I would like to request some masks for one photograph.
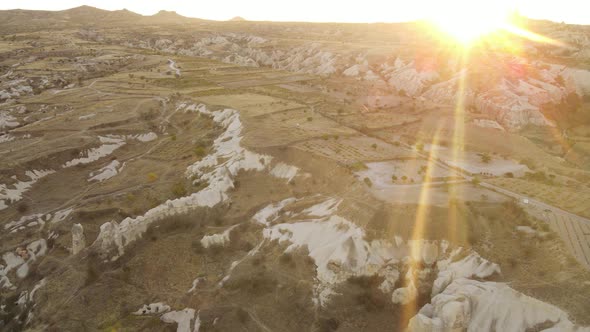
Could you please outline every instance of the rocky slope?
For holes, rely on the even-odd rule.
[[[546,118],[541,109],[548,104],[562,104],[573,97],[582,99],[590,90],[590,71],[537,61],[529,61],[524,57],[516,55],[495,56],[485,64],[468,64],[464,69],[457,66],[458,58],[452,58],[442,64],[434,58],[426,59],[396,57],[389,54],[390,59],[369,61],[366,51],[334,49],[330,44],[314,42],[304,43],[299,46],[287,49],[282,47],[274,40],[247,34],[226,33],[186,40],[159,39],[154,41],[135,41],[125,42],[125,46],[145,48],[186,55],[207,57],[245,66],[268,67],[302,73],[333,77],[343,76],[366,82],[390,94],[400,94],[443,105],[451,105],[457,101],[458,96],[462,96],[464,105],[484,114],[509,130],[518,130],[528,125],[543,126],[555,126],[554,122]],[[479,77],[490,74],[493,79],[475,87],[471,85],[472,77]],[[462,95],[459,91],[461,79],[465,82]],[[577,50],[584,52],[586,45],[582,43]]]

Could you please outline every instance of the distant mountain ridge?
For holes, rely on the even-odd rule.
[[[168,24],[181,23],[199,22],[204,20],[197,18],[191,18],[180,15],[174,11],[168,11],[162,10],[155,14],[146,16],[136,13],[126,9],[110,11],[90,6],[84,5],[79,7],[58,11],[32,10],[17,9],[0,11],[0,27],[11,27],[14,29],[5,29],[9,34],[11,30],[28,30],[40,25],[54,27],[62,26],[67,24],[92,25],[115,23],[154,24],[164,23]]]

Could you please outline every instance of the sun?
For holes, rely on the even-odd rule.
[[[432,8],[428,16],[427,20],[431,23],[439,30],[448,36],[463,44],[470,44],[496,31],[503,29],[510,24],[508,22],[511,11],[509,6],[505,5],[500,1],[472,1],[450,1]]]

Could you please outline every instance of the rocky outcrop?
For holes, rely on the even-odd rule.
[[[517,130],[529,124],[540,126],[553,126],[553,124],[543,116],[538,107],[530,103],[528,97],[517,94],[503,87],[500,87],[478,95],[475,100],[475,105],[478,110],[488,115],[508,129]]]
[[[77,223],[72,226],[72,254],[75,255],[81,251],[86,247],[86,243],[84,233],[83,227],[81,224]]]
[[[188,196],[170,200],[149,210],[142,216],[124,218],[120,223],[113,221],[101,225],[99,234],[93,245],[105,258],[116,259],[124,254],[126,246],[140,238],[146,232],[149,225],[164,218],[184,213],[199,207],[213,207],[229,199],[228,191],[234,187],[234,178],[241,170],[264,171],[270,169],[272,157],[252,152],[241,146],[243,126],[238,112],[232,109],[226,109],[218,111],[210,111],[205,105],[185,104],[180,104],[176,110],[187,112],[197,112],[209,116],[225,130],[213,143],[213,152],[194,164],[189,166],[186,171],[186,176],[209,185],[203,189]],[[208,238],[205,242],[209,244],[229,239],[229,230],[228,233]]]
[[[163,39],[155,41],[140,41],[128,44],[136,46],[192,56],[204,56],[239,65],[255,67],[268,67],[295,72],[325,76],[340,75],[376,84],[381,89],[443,105],[453,105],[459,102],[465,107],[472,107],[485,114],[508,130],[518,130],[528,125],[545,126],[554,125],[540,112],[543,106],[550,103],[560,104],[572,91],[584,96],[590,94],[590,71],[539,62],[530,62],[524,58],[509,56],[495,56],[462,69],[457,66],[458,60],[453,58],[442,65],[431,59],[409,59],[405,61],[399,58],[369,62],[364,50],[345,50],[326,43],[305,43],[287,49],[270,40],[258,36],[245,34],[226,33],[203,36],[192,42]],[[475,87],[469,75],[479,77],[483,82]],[[495,79],[488,79],[487,75],[495,76]]]
[[[535,299],[520,293],[503,283],[485,282],[463,278],[459,278],[452,282],[439,294],[433,297],[430,303],[424,306],[415,317],[410,320],[408,331],[416,332],[445,331],[501,331],[512,332],[538,330],[542,327],[543,331],[588,331],[574,325],[569,319],[566,313],[554,306]]]

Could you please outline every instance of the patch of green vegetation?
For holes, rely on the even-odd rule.
[[[349,165],[349,167],[352,171],[356,172],[357,171],[367,170],[368,168],[363,162],[359,161],[358,161],[354,163]]]
[[[206,149],[202,146],[196,146],[194,150],[195,155],[200,158],[204,157],[206,154]]]
[[[490,162],[491,160],[491,156],[487,153],[480,153],[479,155],[482,163],[486,163],[486,164]]]
[[[147,174],[147,178],[149,182],[154,182],[158,179],[158,175],[155,172],[151,172]]]
[[[542,183],[550,185],[554,183],[550,175],[549,177],[545,172],[541,171],[536,171],[538,172],[526,172],[524,178],[525,179]]]
[[[172,195],[176,198],[182,197],[187,195],[187,190],[185,184],[182,182],[177,182],[171,187],[171,191]]]

